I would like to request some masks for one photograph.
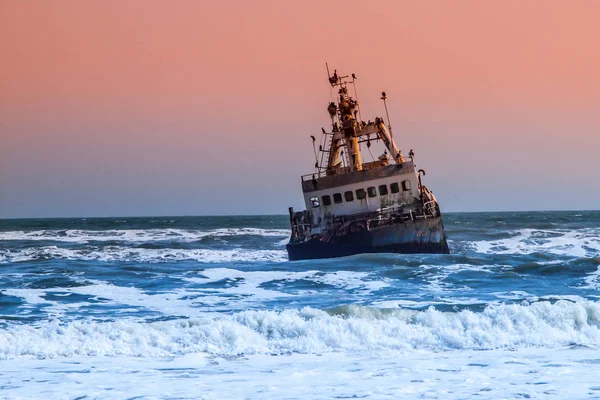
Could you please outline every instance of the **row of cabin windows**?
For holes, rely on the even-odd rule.
[[[362,200],[368,197],[372,198],[377,196],[377,188],[381,197],[388,194],[388,185],[379,185],[378,188],[374,187],[368,187],[366,191],[363,189],[357,189],[355,192],[349,191],[344,192],[343,197],[341,193],[333,193],[333,201],[335,204],[339,204],[343,202],[343,198],[346,202],[350,202],[354,201],[355,195],[357,200]],[[389,192],[395,194],[400,192],[400,188],[399,183],[395,182],[389,185]],[[332,200],[330,195],[324,195],[322,198],[322,202],[324,206],[328,206],[332,204]],[[402,182],[402,191],[410,191],[411,187],[409,179]],[[320,206],[318,197],[311,197],[311,202],[313,207],[318,207]]]

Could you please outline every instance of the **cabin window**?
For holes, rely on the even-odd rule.
[[[352,202],[354,200],[354,196],[352,191],[346,191],[344,194],[344,195],[346,202]]]
[[[338,204],[341,203],[342,203],[342,197],[341,193],[335,193],[333,196],[334,203]]]
[[[375,187],[368,187],[367,191],[369,199],[377,196],[376,189]]]
[[[319,198],[317,197],[311,197],[310,200],[311,204],[313,208],[316,208],[320,206]]]
[[[322,196],[322,202],[324,206],[328,206],[331,205],[331,197],[329,195],[326,195]]]
[[[396,182],[390,184],[390,192],[394,194],[399,192],[399,184]]]
[[[358,200],[362,200],[366,198],[366,193],[364,189],[357,189],[356,192],[356,197]]]
[[[382,196],[387,195],[388,193],[387,185],[381,185],[379,186],[379,190],[380,196]]]
[[[403,191],[410,191],[411,189],[411,185],[409,180],[406,180],[402,182],[402,185]]]

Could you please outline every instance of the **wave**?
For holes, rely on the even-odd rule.
[[[193,242],[208,237],[251,236],[274,237],[285,237],[290,235],[290,231],[286,229],[235,228],[221,228],[210,230],[159,229],[117,230],[48,230],[26,231],[8,231],[0,232],[0,241],[49,241],[79,243],[110,241],[118,241],[134,243],[160,241],[181,242]]]
[[[599,290],[600,288],[600,267],[598,267],[597,270],[590,274],[585,278],[584,279],[585,284],[580,287],[580,288],[584,289]],[[595,262],[600,264],[600,258],[595,258]]]
[[[563,230],[557,229],[553,230],[523,229],[516,231],[510,233],[514,236],[509,238],[471,242],[470,245],[477,253],[492,254],[519,254],[548,253],[558,255],[585,257],[600,254],[600,229],[596,228],[587,228],[575,230]]]
[[[95,314],[99,318],[122,317],[121,311],[134,309],[158,313],[166,317],[196,316],[207,311],[245,310],[256,306],[262,302],[297,296],[306,296],[315,293],[310,287],[289,291],[281,289],[285,282],[291,284],[301,281],[351,290],[357,295],[364,296],[388,286],[388,282],[368,279],[369,273],[350,271],[338,271],[327,273],[316,270],[304,271],[247,271],[225,268],[207,268],[196,272],[185,271],[183,275],[171,275],[177,279],[181,279],[185,284],[171,291],[150,292],[136,287],[118,285],[105,281],[87,278],[81,275],[61,279],[54,276],[40,276],[37,280],[29,282],[26,287],[0,289],[0,298],[4,296],[20,298],[19,303],[29,309],[36,309],[56,318],[61,317],[70,312],[85,310],[89,306],[100,306],[102,310]]]
[[[242,248],[227,250],[197,249],[155,249],[123,247],[119,246],[91,247],[80,249],[63,248],[55,246],[46,246],[15,251],[7,250],[0,250],[0,264],[55,259],[83,261],[93,261],[114,262],[129,261],[145,263],[155,263],[181,261],[195,261],[203,263],[244,262],[259,262],[263,261],[280,262],[287,261],[287,254],[285,250],[251,250]]]
[[[600,304],[589,301],[573,302],[560,300],[553,303],[546,301],[523,305],[513,304],[490,305],[478,314],[467,310],[456,312],[441,312],[432,308],[424,311],[377,309],[352,305],[328,311],[307,308],[300,310],[268,311],[248,311],[227,315],[214,313],[191,319],[145,323],[121,320],[116,322],[95,322],[75,321],[65,324],[55,321],[37,325],[12,325],[0,332],[0,359],[10,359],[22,356],[43,358],[98,355],[157,356],[170,356],[201,352],[219,355],[304,353],[315,354],[328,352],[364,353],[421,350],[441,351],[459,349],[484,350],[526,347],[600,346]]]

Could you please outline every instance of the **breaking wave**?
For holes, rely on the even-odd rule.
[[[46,246],[14,251],[6,250],[0,250],[0,264],[52,259],[60,259],[82,261],[124,262],[131,261],[145,263],[155,263],[179,261],[195,261],[203,263],[244,262],[254,262],[267,261],[278,262],[287,261],[287,253],[283,250],[252,250],[240,248],[223,250],[201,249],[150,249],[115,246],[97,247],[90,247],[82,249],[63,248],[55,246]]]
[[[531,304],[500,304],[487,306],[480,314],[466,310],[458,312],[441,312],[432,308],[422,311],[399,309],[377,309],[358,306],[342,306],[328,312],[307,307],[300,310],[270,311],[246,311],[228,315],[210,313],[192,319],[146,323],[123,320],[115,322],[89,322],[77,321],[64,324],[54,321],[37,325],[12,325],[0,332],[0,359],[10,359],[22,356],[45,358],[87,355],[168,356],[202,352],[218,355],[308,353],[339,352],[355,353],[368,352],[410,351],[418,348],[439,351],[459,349],[482,350],[527,347],[600,346],[600,303],[588,301],[573,302],[560,300],[554,303],[544,301]]]
[[[512,237],[493,240],[476,241],[471,243],[476,252],[487,254],[521,254],[548,253],[558,255],[575,256],[580,257],[593,256],[600,253],[600,229],[596,228],[585,228],[587,229],[569,230],[562,230],[558,229],[552,230],[524,229],[512,232]]]
[[[82,243],[109,241],[120,241],[130,243],[136,243],[162,241],[193,242],[209,237],[251,236],[274,237],[285,237],[290,235],[290,231],[285,229],[234,228],[218,228],[220,229],[206,230],[162,229],[104,230],[52,230],[22,231],[8,231],[0,232],[0,241],[46,241]]]

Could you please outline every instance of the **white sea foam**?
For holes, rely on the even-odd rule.
[[[179,289],[172,292],[149,294],[135,287],[119,286],[102,281],[85,279],[86,285],[62,288],[52,288],[38,289],[26,288],[4,289],[0,291],[4,295],[22,298],[26,302],[20,307],[24,309],[39,309],[43,304],[45,313],[51,318],[62,318],[65,312],[89,306],[92,302],[85,300],[65,302],[49,299],[47,295],[52,294],[52,298],[59,297],[67,297],[73,294],[85,296],[91,299],[98,307],[98,302],[111,308],[111,314],[126,311],[135,311],[139,308],[146,310],[155,311],[165,315],[194,315],[201,312],[195,308],[195,300],[185,299],[187,295],[192,294],[183,289]],[[100,307],[99,314],[107,314]],[[115,307],[120,307],[117,311],[113,311]]]
[[[75,357],[37,360],[25,358],[0,362],[0,382],[3,399],[41,398],[47,399],[86,398],[116,399],[131,398],[165,399],[182,398],[231,400],[238,399],[292,400],[348,398],[391,399],[539,399],[594,399],[600,391],[597,350],[586,348],[523,348],[518,351],[508,350],[436,352],[425,351],[385,354],[348,355],[343,353],[293,354],[276,357],[265,355],[246,355],[242,357],[217,357],[199,353],[167,358],[117,356],[113,357]]]
[[[10,231],[0,232],[0,241],[15,241],[19,240],[40,241],[51,241],[81,243],[88,243],[92,241],[121,241],[131,243],[162,241],[193,242],[206,237],[254,236],[272,237],[276,238],[290,236],[290,229],[262,229],[245,227],[247,228],[222,228],[210,230],[159,229],[117,230],[50,230],[24,231]]]
[[[577,345],[600,347],[600,303],[588,301],[574,302],[561,300],[554,303],[540,302],[528,305],[502,304],[488,306],[483,312],[441,312],[431,308],[424,311],[374,309],[356,306],[348,306],[332,315],[324,311],[308,308],[300,310],[268,311],[247,311],[229,315],[208,313],[186,320],[146,323],[123,320],[115,322],[46,322],[38,326],[14,325],[0,331],[0,358],[7,359],[23,356],[46,358],[88,355],[170,356],[201,352],[217,355],[268,354],[343,352],[348,354],[381,353],[396,351],[468,349],[479,350],[530,347],[555,347]]]
[[[240,262],[278,262],[287,261],[287,253],[283,250],[250,250],[241,248],[225,250],[199,249],[149,249],[118,246],[92,247],[75,249],[53,246],[44,246],[15,251],[7,250],[0,250],[0,263],[22,262],[43,259],[60,259],[86,261],[102,261],[106,262],[121,261],[131,261],[145,263],[151,263],[181,261],[195,261],[203,263]]]
[[[471,243],[477,252],[488,254],[520,254],[543,253],[582,257],[600,255],[600,229],[596,228],[585,228],[587,229],[569,230],[552,230],[522,229],[518,231],[512,232],[513,236],[509,238],[486,241],[477,241]]]
[[[600,265],[597,270],[587,276],[584,280],[585,284],[580,287],[582,289],[589,289],[596,290],[600,289]]]
[[[426,265],[420,265],[418,270],[426,270],[431,269],[434,271],[424,276],[424,278],[428,284],[419,290],[421,290],[426,292],[435,293],[439,295],[462,291],[470,289],[465,284],[459,285],[461,284],[447,282],[447,280],[452,274],[461,273],[468,271],[474,272],[493,273],[494,271],[504,267],[500,265],[478,265],[464,264],[459,264],[437,265],[436,266]]]
[[[253,290],[257,289],[263,283],[274,281],[285,281],[308,280],[316,282],[344,288],[349,290],[356,289],[363,291],[366,294],[384,287],[389,286],[388,279],[368,280],[370,273],[355,271],[338,271],[325,273],[317,270],[301,271],[297,272],[283,271],[243,271],[226,268],[211,268],[201,271],[202,277],[185,277],[184,279],[191,282],[204,283],[226,279],[242,279],[245,286],[251,286]]]
[[[206,311],[245,309],[272,300],[309,294],[307,290],[288,292],[278,290],[284,283],[303,280],[326,284],[353,291],[355,296],[364,297],[379,289],[388,285],[387,281],[369,280],[369,274],[364,272],[340,271],[324,273],[316,270],[295,272],[287,271],[243,271],[227,268],[209,268],[197,273],[187,273],[180,278],[188,284],[172,290],[150,293],[134,287],[120,286],[103,281],[86,278],[82,276],[71,276],[71,279],[81,284],[77,286],[45,288],[9,288],[0,290],[3,295],[19,297],[25,301],[20,310],[37,309],[42,305],[45,313],[52,318],[61,318],[66,312],[76,310],[94,304],[97,314],[103,314],[103,307],[110,307],[111,313],[134,309],[158,312],[166,316],[197,316]],[[55,299],[56,296],[67,297],[74,294],[80,295],[79,301],[63,301]],[[268,282],[276,283],[268,288],[261,287]],[[223,285],[210,285],[219,281],[223,281]]]
[[[387,300],[375,301],[370,303],[371,306],[389,309],[401,308],[410,309],[421,309],[430,307],[447,306],[459,306],[489,304],[498,304],[500,301],[493,301],[485,300],[474,297],[449,297],[445,296],[438,299],[425,301],[409,300],[400,299],[394,300]]]
[[[204,291],[198,288],[194,290],[203,293],[201,301],[205,304],[215,304],[222,303],[226,298],[230,307],[233,299],[238,305],[243,302],[252,303],[283,297],[295,296],[295,294],[286,293],[272,289],[266,289],[260,286],[269,282],[279,282],[279,286],[286,282],[303,280],[330,285],[336,287],[351,290],[364,296],[389,285],[387,280],[378,279],[374,280],[368,279],[370,273],[351,271],[338,271],[325,273],[320,271],[314,270],[294,272],[288,271],[243,271],[226,268],[210,268],[201,272],[202,277],[187,276],[182,279],[190,282],[204,285],[213,282],[224,280],[236,281],[235,285],[231,285],[223,289],[214,288]],[[307,294],[305,290],[302,294]]]

